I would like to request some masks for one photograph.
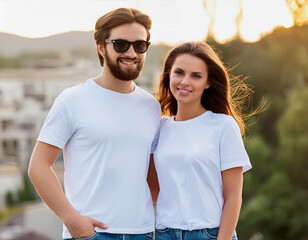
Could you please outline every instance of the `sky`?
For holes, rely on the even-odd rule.
[[[206,37],[210,21],[209,12],[206,11],[203,4],[203,0],[0,0],[0,32],[5,32],[27,37],[34,38],[43,37],[59,33],[70,31],[87,31],[94,30],[94,26],[97,19],[104,14],[114,9],[121,7],[131,7],[136,8],[149,15],[152,19],[153,24],[151,32],[151,42],[155,43],[162,42],[169,44],[173,44],[185,41],[198,40],[202,40]],[[272,31],[273,27],[280,26],[288,27],[292,26],[292,17],[288,10],[284,0],[242,0],[243,4],[243,15],[240,33],[243,39],[250,42],[259,40],[262,35]],[[215,19],[213,29],[216,40],[223,42],[230,40],[235,33],[236,29],[234,20],[238,12],[239,0],[216,0],[216,4]],[[214,0],[205,0],[210,4]]]

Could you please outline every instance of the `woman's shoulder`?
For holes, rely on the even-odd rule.
[[[214,121],[216,121],[223,124],[227,122],[231,122],[236,120],[231,116],[226,114],[220,113],[215,113],[211,111],[207,111],[209,112],[209,118]]]
[[[220,128],[224,128],[233,127],[237,128],[239,127],[237,122],[234,118],[233,116],[221,113],[216,113],[210,112],[209,116],[210,122],[214,124],[215,126],[219,126]]]
[[[168,125],[172,125],[173,119],[175,117],[164,115],[162,117],[161,115],[161,120],[160,125],[162,126],[167,124]]]
[[[164,114],[161,118],[161,121],[164,122],[171,120],[173,117],[165,115]]]

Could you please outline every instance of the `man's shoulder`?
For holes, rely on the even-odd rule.
[[[136,85],[137,91],[139,92],[139,96],[140,96],[147,99],[151,100],[158,103],[158,102],[154,96],[150,93],[144,89]]]
[[[136,85],[136,91],[138,91],[138,95],[137,95],[139,99],[137,100],[140,102],[142,102],[143,106],[152,110],[156,113],[158,118],[160,119],[161,113],[161,109],[160,104],[157,100],[152,94],[140,87]]]
[[[76,97],[80,98],[83,93],[87,91],[87,87],[88,81],[84,81],[86,82],[82,82],[73,86],[69,87],[65,89],[59,94],[57,98],[62,98],[60,99],[67,100],[74,99]]]

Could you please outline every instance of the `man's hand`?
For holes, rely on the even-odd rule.
[[[92,218],[87,216],[83,216],[79,215],[79,216],[69,219],[64,223],[70,233],[72,237],[78,239],[83,238],[87,238],[95,234],[95,232],[94,227],[98,227],[102,229],[107,229],[108,227],[107,225]]]

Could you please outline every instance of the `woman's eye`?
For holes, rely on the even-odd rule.
[[[173,73],[180,75],[184,74],[183,73],[182,71],[176,71]]]
[[[202,77],[199,75],[193,75],[193,79],[194,78],[200,79]]]

